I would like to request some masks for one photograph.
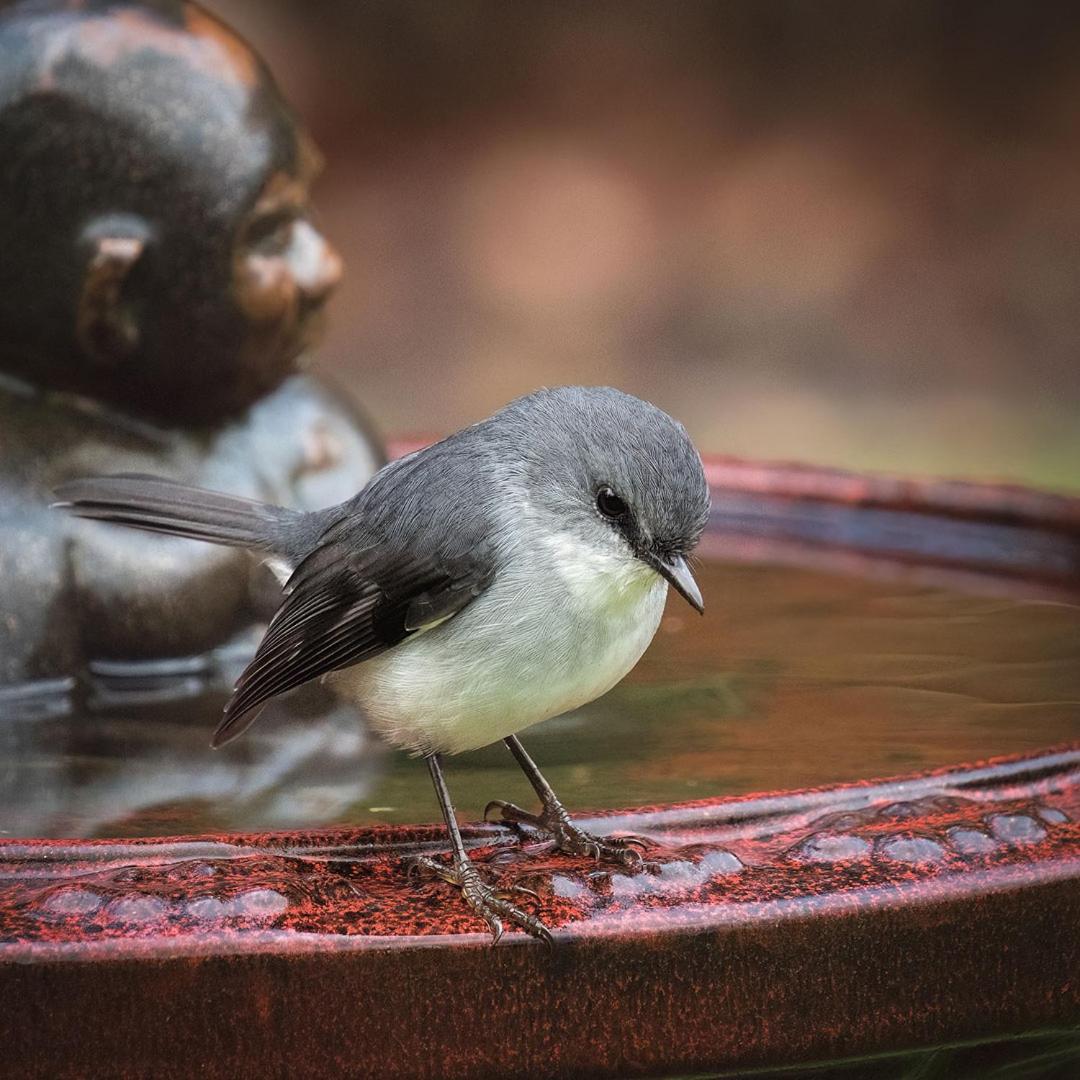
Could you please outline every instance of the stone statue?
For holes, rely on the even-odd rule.
[[[298,361],[315,339],[322,310],[342,271],[339,257],[308,217],[308,193],[320,156],[288,110],[264,64],[241,39],[196,4],[174,0],[25,0],[0,5],[0,688],[17,684],[62,685],[86,667],[109,675],[186,663],[238,639],[264,614],[270,575],[239,551],[106,527],[49,510],[50,492],[64,478],[90,473],[144,471],[302,507],[329,505],[354,493],[381,462],[381,455],[354,409],[320,383],[298,372]]]

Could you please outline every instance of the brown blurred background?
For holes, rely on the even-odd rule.
[[[881,0],[807,3],[802,0],[554,3],[534,0],[207,0],[263,53],[328,158],[316,201],[349,266],[316,366],[356,393],[386,432],[449,430],[540,384],[609,382],[647,397],[681,417],[705,450],[869,468],[1018,478],[1060,488],[1080,488],[1080,8],[1066,3]]]

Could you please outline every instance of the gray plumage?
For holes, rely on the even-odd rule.
[[[338,686],[361,701],[389,741],[419,752],[466,749],[515,731],[513,715],[501,727],[494,718],[504,697],[508,706],[554,687],[522,723],[531,723],[595,695],[632,666],[654,632],[668,579],[698,606],[701,600],[681,558],[692,551],[707,521],[708,491],[699,457],[683,427],[652,405],[613,389],[570,387],[539,391],[517,400],[487,419],[385,467],[351,500],[323,511],[302,513],[148,477],[127,476],[85,479],[64,484],[56,494],[77,515],[213,542],[251,547],[290,564],[283,603],[235,691],[213,741],[218,745],[240,734],[267,699],[328,672],[351,672]],[[579,679],[574,667],[591,658],[605,671]],[[501,686],[521,671],[522,687]],[[437,714],[444,692],[446,717]]]

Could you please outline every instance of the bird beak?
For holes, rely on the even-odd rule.
[[[700,613],[704,614],[704,605],[702,595],[690,569],[683,557],[678,554],[664,559],[658,559],[653,563],[654,567],[675,589],[688,603]]]

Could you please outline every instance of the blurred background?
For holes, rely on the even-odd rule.
[[[314,365],[359,395],[385,433],[440,432],[479,418],[511,397],[544,383],[612,383],[646,396],[683,419],[705,451],[908,472],[1013,478],[1064,489],[1080,489],[1080,7],[1048,2],[718,2],[410,0],[207,0],[263,53],[328,159],[316,196],[328,232],[349,267]]]

